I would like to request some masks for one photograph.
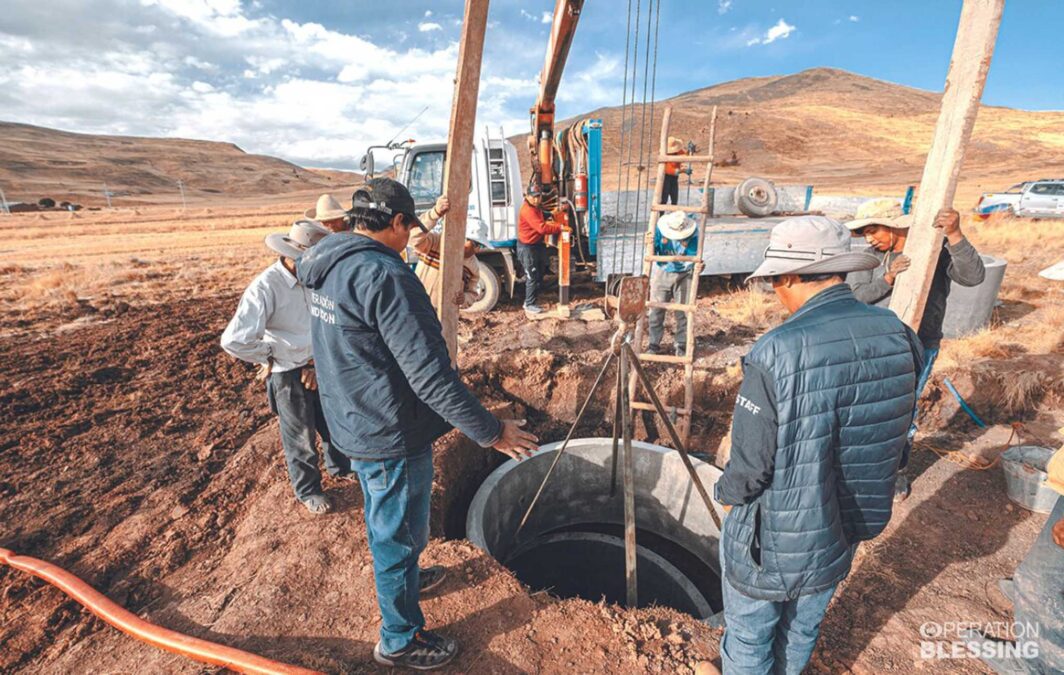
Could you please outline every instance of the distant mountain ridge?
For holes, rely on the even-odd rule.
[[[20,123],[0,122],[0,185],[9,201],[36,201],[42,197],[101,204],[105,187],[120,203],[154,202],[162,198],[180,199],[179,179],[190,198],[224,195],[251,195],[276,194],[316,188],[325,189],[354,182],[358,175],[352,173],[307,169],[274,157],[246,153],[233,143],[196,140],[95,135],[61,131]]]
[[[883,81],[832,68],[816,68],[789,75],[740,79],[686,92],[654,104],[654,123],[644,131],[656,151],[662,114],[668,105],[673,109],[672,135],[694,140],[703,151],[712,106],[718,106],[716,153],[719,162],[735,158],[739,165],[717,168],[714,181],[733,181],[749,175],[762,175],[778,182],[809,183],[819,186],[878,185],[890,187],[919,182],[939,111],[941,94]],[[1064,112],[1041,112],[982,106],[966,157],[963,180],[996,182],[1024,176],[1064,175]],[[599,117],[604,121],[604,183],[609,190],[617,184],[622,108],[618,106],[595,109],[578,118]],[[525,147],[523,137],[516,136],[520,149]],[[639,134],[637,106],[637,124],[632,129]],[[629,184],[635,185],[634,169]]]

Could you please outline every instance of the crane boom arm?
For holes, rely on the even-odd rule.
[[[546,52],[545,60],[540,79],[540,93],[535,105],[531,109],[531,121],[532,135],[529,140],[533,169],[536,179],[542,187],[553,183],[553,147],[555,100],[556,94],[578,23],[584,0],[557,0],[553,16],[551,33]]]

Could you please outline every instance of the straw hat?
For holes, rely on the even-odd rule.
[[[304,212],[304,216],[308,219],[315,220],[321,222],[343,218],[347,212],[339,202],[331,194],[323,194],[318,199],[314,208],[308,209]]]
[[[330,233],[328,229],[314,221],[301,219],[294,222],[288,234],[274,233],[266,236],[265,241],[266,246],[283,256],[293,259],[297,259],[308,249]]]
[[[911,214],[903,214],[901,205],[896,199],[888,198],[879,198],[863,202],[855,214],[855,219],[845,223],[846,228],[857,234],[863,228],[870,225],[881,225],[901,229],[907,229],[911,226],[913,218]]]
[[[842,274],[854,271],[872,269],[880,264],[879,258],[869,253],[851,251],[851,233],[839,222],[824,216],[800,216],[785,220],[776,225],[771,232],[769,245],[765,252],[763,262],[748,279],[786,274],[813,274],[836,273]]]
[[[675,211],[662,216],[658,220],[657,227],[662,236],[668,239],[676,241],[681,241],[686,239],[692,235],[697,227],[695,219],[680,211]]]
[[[684,144],[681,138],[669,136],[667,144],[667,154],[673,155],[681,153],[684,149]]]

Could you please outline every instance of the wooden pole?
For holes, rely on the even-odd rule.
[[[909,270],[899,275],[891,297],[890,308],[915,331],[919,328],[943,243],[943,235],[931,225],[939,209],[952,205],[966,147],[971,135],[995,44],[1005,0],[964,0],[938,119],[922,178],[914,211],[914,221],[909,233],[904,252],[912,261]]]
[[[457,362],[457,334],[459,307],[455,301],[463,286],[462,274],[470,180],[481,64],[489,4],[489,0],[466,0],[448,138],[448,147],[444,170],[444,193],[449,197],[450,209],[444,221],[440,267],[440,280],[434,300],[437,306],[445,340],[453,362]]]

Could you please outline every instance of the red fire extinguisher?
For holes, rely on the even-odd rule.
[[[585,173],[577,173],[574,178],[574,206],[576,211],[581,212],[586,212],[588,207],[587,176]]]

